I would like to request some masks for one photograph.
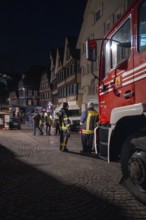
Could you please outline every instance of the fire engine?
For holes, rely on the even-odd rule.
[[[99,106],[99,123],[97,131],[98,135],[97,151],[100,156],[106,158],[109,162],[115,160],[120,161],[124,181],[129,189],[139,201],[146,204],[146,1],[136,0],[112,28],[103,38],[101,44],[98,92]],[[89,56],[89,60],[92,62],[92,55],[97,54],[91,50],[96,48],[92,45]],[[96,43],[99,39],[95,39]]]

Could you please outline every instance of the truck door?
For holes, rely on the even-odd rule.
[[[106,124],[110,122],[110,114],[112,109],[118,107],[133,104],[134,102],[134,95],[133,72],[133,59],[132,40],[131,36],[132,34],[131,21],[131,17],[127,17],[124,21],[119,24],[118,27],[114,28],[111,32],[105,39],[103,43],[102,50],[102,54],[100,70],[100,81],[99,92],[100,118],[100,122]]]
[[[135,91],[136,89],[135,95],[136,103],[146,103],[146,1],[143,1],[138,8],[138,13],[135,13],[136,17],[137,16],[135,20],[135,27],[136,27],[134,31],[135,31],[137,38],[136,44],[134,49],[134,73]]]

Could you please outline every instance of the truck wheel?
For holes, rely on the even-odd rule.
[[[145,204],[146,204],[146,131],[138,133],[136,133],[129,137],[125,142],[122,148],[121,157],[121,166],[124,179],[125,182],[129,191],[141,202]]]

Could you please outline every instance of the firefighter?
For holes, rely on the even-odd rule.
[[[96,110],[94,108],[94,104],[92,103],[88,103],[88,105],[87,110],[82,113],[80,121],[80,125],[82,130],[81,139],[83,150],[82,149],[81,154],[91,154],[92,150],[93,141],[94,135],[94,128],[96,127],[98,119],[98,114]]]
[[[51,135],[51,129],[52,121],[50,112],[47,112],[46,116],[45,117],[46,131],[46,135]]]
[[[63,105],[61,109],[58,113],[59,120],[60,130],[60,150],[66,152],[68,151],[67,147],[67,143],[70,136],[70,129],[71,123],[69,117],[68,104],[67,102],[63,102]]]
[[[43,109],[40,114],[40,127],[43,132],[45,121],[45,113]]]
[[[36,135],[36,130],[37,128],[40,132],[40,135],[43,135],[43,132],[39,125],[40,125],[41,115],[39,113],[38,109],[36,109],[33,116],[33,134]]]

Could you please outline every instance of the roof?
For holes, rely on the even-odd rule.
[[[67,36],[68,43],[72,57],[75,59],[80,59],[80,49],[76,49],[77,41],[78,38],[73,36]]]

